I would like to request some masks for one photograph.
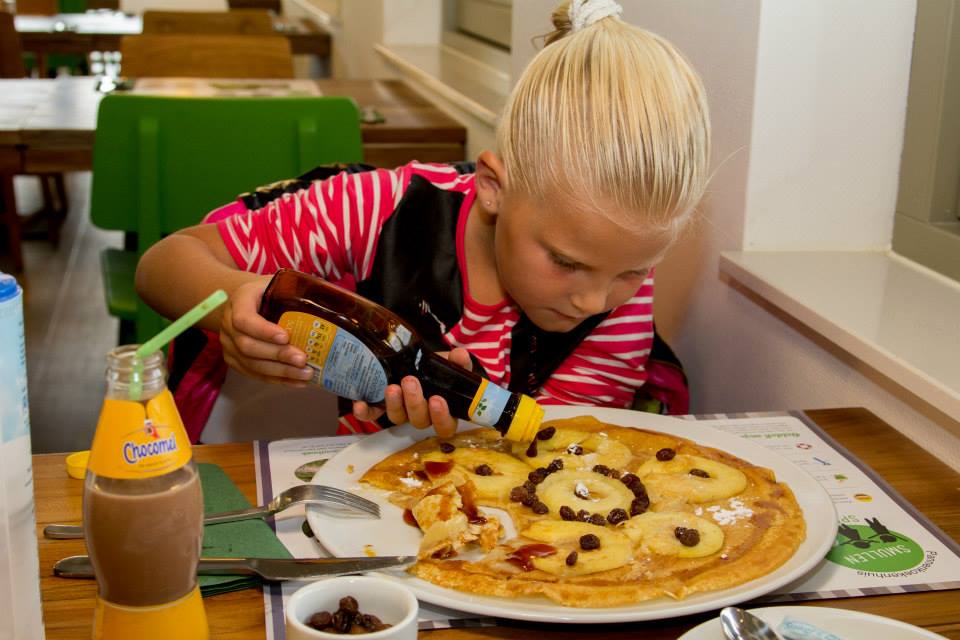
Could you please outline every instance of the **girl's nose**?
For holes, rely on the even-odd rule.
[[[607,292],[605,289],[595,287],[585,291],[579,292],[571,297],[571,303],[580,315],[589,316],[597,314],[606,310]]]

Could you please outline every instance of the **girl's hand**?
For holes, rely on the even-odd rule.
[[[272,276],[262,276],[236,288],[224,306],[220,326],[220,337],[225,361],[232,367],[246,376],[265,381],[300,388],[304,387],[313,374],[312,369],[306,366],[306,354],[301,350],[289,344],[289,336],[281,327],[268,321],[258,314],[258,309],[263,292]]]
[[[451,415],[446,401],[441,396],[433,396],[428,399],[424,398],[423,391],[418,379],[413,376],[405,376],[399,385],[389,385],[385,391],[386,414],[393,423],[398,424],[408,421],[419,430],[433,425],[439,437],[444,438],[452,437],[456,431],[458,420]],[[353,403],[353,415],[360,420],[375,420],[383,414],[385,410],[370,406],[361,400]],[[466,349],[455,347],[452,351],[437,354],[446,357],[456,364],[468,370],[472,370],[472,362]]]

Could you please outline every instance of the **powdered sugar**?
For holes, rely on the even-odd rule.
[[[585,499],[590,499],[590,493],[588,487],[584,484],[578,481],[575,486],[574,493],[578,498]]]
[[[414,488],[422,486],[422,481],[417,478],[413,477],[399,477],[400,481],[405,485],[409,487],[414,487]]]
[[[736,523],[738,520],[751,517],[754,513],[750,508],[746,507],[742,501],[732,497],[728,502],[730,509],[725,509],[718,505],[708,507],[707,511],[711,513],[715,521],[721,525],[728,525]]]

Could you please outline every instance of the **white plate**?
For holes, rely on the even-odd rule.
[[[765,621],[776,631],[784,618],[789,617],[811,624],[845,640],[947,640],[942,636],[909,624],[892,619],[856,611],[833,608],[806,606],[777,606],[753,609],[749,611]],[[716,640],[723,637],[721,626],[718,618],[714,618],[692,629],[677,640]]]
[[[772,573],[736,587],[693,595],[683,600],[663,598],[620,607],[585,609],[561,606],[543,598],[523,598],[509,599],[469,594],[441,587],[406,574],[400,577],[423,601],[454,609],[483,615],[535,621],[573,623],[617,622],[659,619],[687,615],[747,601],[770,592],[805,574],[823,559],[835,540],[837,524],[833,503],[821,485],[808,474],[781,456],[749,441],[724,433],[705,424],[627,410],[574,407],[546,407],[546,420],[590,414],[603,422],[630,427],[644,428],[689,438],[700,444],[717,448],[774,471],[778,480],[790,485],[803,511],[808,528],[806,538],[792,558]],[[381,509],[380,520],[338,518],[315,508],[307,508],[307,519],[319,542],[334,556],[362,556],[371,550],[378,555],[415,555],[419,547],[420,531],[402,522],[402,510],[387,501],[387,492],[359,485],[359,478],[372,466],[389,455],[433,434],[432,430],[418,430],[407,424],[379,432],[348,447],[327,462],[312,479],[314,483],[335,486],[360,494],[378,503]],[[508,538],[516,535],[509,518],[501,518]]]

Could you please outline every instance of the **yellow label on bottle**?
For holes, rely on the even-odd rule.
[[[91,449],[88,469],[99,476],[122,479],[139,479],[162,475],[180,468],[192,458],[191,446],[171,393],[167,389],[145,403],[108,398],[104,400]]]
[[[307,364],[316,370],[314,384],[318,384],[326,361],[337,335],[337,326],[323,319],[313,315],[301,312],[290,311],[282,314],[277,323],[288,332],[290,339],[290,344],[302,349],[307,354]]]

